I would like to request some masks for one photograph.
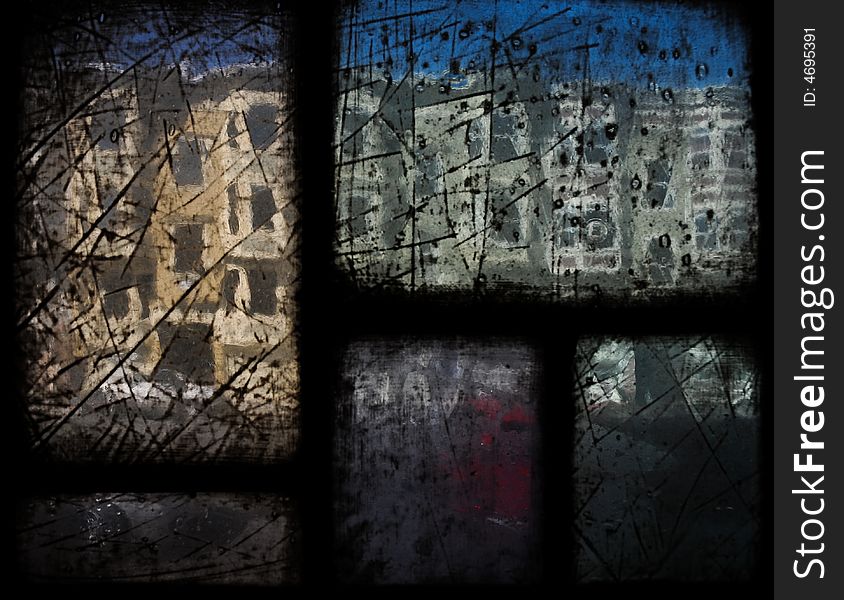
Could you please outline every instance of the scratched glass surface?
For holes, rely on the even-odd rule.
[[[751,350],[736,340],[705,336],[697,338],[583,338],[578,344],[575,368],[576,436],[574,459],[574,494],[577,579],[583,581],[666,580],[728,581],[749,579],[754,571],[760,539],[759,432],[759,373]]]
[[[659,3],[538,0],[452,3],[435,0],[359,1],[345,9],[337,25],[340,46],[336,88],[335,151],[336,264],[357,289],[392,288],[404,293],[511,293],[565,302],[620,301],[667,302],[682,296],[730,297],[753,285],[756,275],[756,163],[749,94],[748,42],[740,20],[720,3]]]
[[[101,493],[97,494],[68,494],[29,498],[21,510],[16,532],[17,558],[26,579],[42,583],[111,583],[166,582],[251,585],[276,585],[298,581],[298,521],[295,505],[289,498],[245,493]]]
[[[60,461],[269,461],[290,456],[298,436],[298,381],[295,292],[299,269],[297,173],[292,162],[290,32],[285,16],[274,7],[256,10],[217,5],[180,7],[137,1],[112,12],[95,10],[56,16],[24,39],[17,195],[16,309],[23,373],[22,387],[28,431],[34,450]]]
[[[371,339],[351,343],[345,356],[337,405],[335,449],[335,517],[338,575],[341,581],[379,584],[464,583],[528,583],[536,581],[541,526],[540,517],[541,488],[537,468],[540,431],[537,421],[537,382],[539,367],[534,350],[519,341],[435,341]]]

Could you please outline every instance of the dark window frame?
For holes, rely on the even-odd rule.
[[[296,155],[303,193],[298,201],[304,229],[297,329],[300,334],[302,440],[298,455],[284,464],[153,465],[90,465],[44,464],[30,452],[23,434],[22,414],[12,421],[12,449],[19,469],[13,502],[22,502],[32,493],[110,491],[229,491],[289,494],[299,501],[302,526],[302,585],[307,589],[334,589],[332,452],[338,372],[343,350],[350,341],[367,336],[508,336],[531,340],[542,356],[542,468],[545,481],[569,477],[571,452],[560,439],[559,424],[573,423],[566,399],[571,397],[571,368],[576,340],[581,335],[604,333],[636,336],[705,333],[745,334],[756,342],[765,397],[770,392],[773,345],[772,316],[772,206],[759,202],[760,239],[758,284],[745,296],[737,300],[694,299],[681,305],[569,307],[478,294],[420,296],[390,292],[368,295],[350,287],[333,263],[333,144],[335,57],[340,50],[335,36],[339,1],[314,18],[306,2],[293,2],[295,32],[300,41],[295,52],[294,125],[299,133]],[[568,517],[573,506],[565,486],[548,485],[544,495],[543,588],[579,594],[568,571],[574,540]],[[753,106],[757,123],[758,197],[770,197],[771,183],[772,108],[765,103],[773,84],[766,66],[758,65]],[[762,569],[753,576],[754,589],[770,586],[772,508],[769,492],[773,478],[770,463],[772,410],[763,410],[762,486],[764,495]],[[747,15],[753,29],[752,54],[764,61],[772,34],[763,17]],[[704,586],[708,596],[721,590],[751,589],[731,584],[727,586]],[[158,586],[141,586],[142,592],[155,593]],[[13,351],[17,348],[14,334],[7,336]]]

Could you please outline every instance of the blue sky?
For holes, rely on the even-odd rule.
[[[147,67],[170,66],[188,61],[190,74],[196,75],[234,65],[270,63],[279,59],[280,26],[284,22],[269,15],[250,14],[234,10],[224,13],[198,13],[187,10],[146,10],[137,6],[113,13],[95,13],[65,20],[67,27],[56,32],[56,55],[77,64],[109,63],[113,70],[124,69],[150,54],[141,64]]]
[[[589,64],[592,80],[647,85],[652,79],[660,87],[704,87],[727,84],[747,85],[747,39],[739,20],[720,4],[615,1],[491,0],[362,0],[344,14],[341,24],[340,67],[373,64],[374,73],[389,72],[393,80],[400,80],[408,68],[409,40],[411,21],[414,33],[412,47],[417,62],[413,72],[443,78],[457,60],[461,68],[480,69],[490,66],[492,37],[501,44],[495,58],[498,66],[525,64],[531,70],[538,68],[543,76],[566,82],[583,78],[585,47],[589,46]]]

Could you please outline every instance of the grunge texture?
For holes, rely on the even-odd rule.
[[[287,457],[297,446],[298,382],[295,293],[299,273],[297,187],[292,135],[287,25],[283,15],[221,6],[182,9],[141,3],[112,12],[69,13],[46,22],[25,39],[17,188],[16,310],[23,373],[22,396],[32,447],[57,460],[139,462],[170,461],[269,460]]]

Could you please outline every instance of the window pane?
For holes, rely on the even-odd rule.
[[[157,3],[140,3],[113,13],[83,14],[84,27],[71,15],[51,24],[50,35],[33,34],[25,39],[17,241],[17,310],[26,415],[33,448],[50,459],[65,461],[271,461],[290,457],[298,437],[298,355],[293,301],[299,269],[295,167],[292,158],[290,51],[292,31],[285,16],[270,5],[264,9],[167,8]],[[244,227],[254,215],[259,229]]]
[[[20,570],[29,580],[52,583],[117,582],[123,583],[156,582],[268,585],[297,582],[298,578],[298,520],[294,504],[288,498],[263,495],[235,493],[202,493],[190,495],[182,493],[106,493],[91,495],[64,495],[30,498],[21,512],[16,537]]]
[[[745,580],[752,575],[757,558],[761,519],[759,468],[758,370],[751,350],[736,340],[707,336],[696,338],[583,338],[578,344],[575,370],[576,436],[574,469],[576,556],[577,577],[579,581],[660,580]]]
[[[361,0],[344,10],[337,25],[340,42],[336,123],[336,261],[354,284],[365,289],[391,285],[410,292],[504,291],[568,302],[588,302],[599,297],[628,301],[649,301],[699,295],[733,296],[755,284],[756,247],[755,138],[749,101],[748,44],[740,20],[720,3],[653,7],[634,2],[528,0],[518,3]]]
[[[539,545],[541,493],[537,462],[540,440],[537,418],[539,364],[533,350],[522,343],[421,341],[402,339],[360,341],[350,345],[343,364],[342,391],[337,404],[337,433],[335,449],[336,527],[339,577],[344,581],[379,583],[495,583],[536,581]]]

